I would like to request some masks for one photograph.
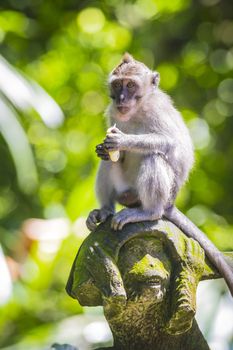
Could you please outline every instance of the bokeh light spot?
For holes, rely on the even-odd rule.
[[[227,45],[229,45],[229,46],[233,44],[233,34],[232,36],[233,30],[233,21],[225,20],[215,27],[214,32],[216,39],[221,41]]]
[[[164,63],[164,64],[159,65],[157,68],[159,72],[161,77],[161,81],[160,83],[161,87],[165,89],[165,90],[169,90],[175,87],[177,83],[179,77],[179,73],[175,66],[173,65]]]
[[[87,91],[89,92],[85,93],[82,99],[81,103],[84,110],[94,115],[98,114],[103,111],[105,106],[103,97],[98,93],[94,91]]]
[[[144,18],[148,19],[154,16],[158,11],[157,4],[156,6],[156,1],[152,0],[138,0],[136,3],[136,5],[138,8],[140,12]]]
[[[222,116],[227,117],[232,116],[233,114],[233,103],[231,104],[224,103],[224,102],[218,99],[217,99],[216,103],[216,107],[218,111]]]
[[[208,51],[208,45],[207,45],[204,43],[194,43],[196,42],[187,44],[183,51],[183,63],[185,68],[188,69],[192,68],[197,65],[198,65],[206,60]]]
[[[221,82],[218,88],[218,94],[221,100],[223,100],[225,102],[232,103],[233,101],[233,79],[229,78],[230,79],[226,79]]]
[[[188,122],[188,125],[193,142],[196,149],[202,149],[208,146],[210,140],[209,127],[206,121],[202,119],[198,118],[196,118]]]
[[[87,143],[88,138],[87,137],[85,134],[75,130],[72,130],[68,132],[66,136],[66,146],[70,153],[77,154],[85,150]]]
[[[230,64],[231,66],[231,58],[229,54],[228,58],[229,57],[227,60],[227,56],[228,52],[227,50],[219,49],[217,50],[215,50],[210,56],[210,62],[211,66],[214,70],[215,71],[219,73],[223,73],[223,74],[227,72],[231,69]]]
[[[105,36],[105,41],[108,46],[109,47],[113,49],[122,50],[128,47],[130,43],[132,38],[131,33],[130,31],[123,27],[121,27],[117,25],[111,25],[106,29]]]
[[[211,100],[204,106],[203,111],[203,115],[206,121],[207,119],[208,123],[214,126],[215,126],[219,125],[223,123],[225,119],[225,116],[221,113],[218,111],[216,100]]]
[[[44,166],[48,171],[53,173],[57,173],[64,169],[65,165],[66,165],[67,161],[66,155],[62,152],[58,150],[51,150],[44,153],[44,157],[43,162]]]
[[[197,205],[188,210],[187,214],[188,216],[195,224],[199,226],[203,225],[206,221],[207,219],[208,211],[205,206],[199,205]]]
[[[182,115],[186,121],[191,120],[197,118],[197,112],[196,114],[193,110],[187,109],[182,109],[181,112]]]
[[[209,7],[213,6],[219,3],[221,1],[219,0],[200,0],[200,1],[204,6]]]
[[[87,8],[82,11],[79,14],[77,18],[77,22],[80,29],[84,32],[91,34],[101,31],[104,26],[105,22],[105,17],[103,13],[100,9],[94,8]]]
[[[183,9],[188,7],[190,3],[190,0],[176,0],[170,1],[158,0],[154,0],[154,1],[156,4],[159,12],[177,12],[182,10]]]

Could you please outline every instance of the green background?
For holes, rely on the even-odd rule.
[[[233,250],[233,137],[233,2],[225,0],[141,0],[133,1],[111,0],[106,1],[42,0],[2,0],[0,4],[0,174],[0,239],[3,250],[15,272],[12,295],[0,308],[0,348],[23,340],[28,333],[36,328],[35,337],[39,344],[56,322],[82,311],[80,307],[64,294],[64,288],[72,261],[86,231],[83,218],[97,204],[93,190],[98,163],[94,150],[96,144],[101,142],[105,134],[104,111],[109,101],[106,81],[108,74],[120,60],[123,53],[128,51],[151,68],[159,71],[161,76],[161,88],[171,96],[187,123],[195,145],[196,163],[189,180],[179,195],[177,204],[196,224],[202,228],[221,250]],[[43,246],[43,227],[50,229],[49,224],[53,218],[64,218],[62,222],[70,234],[59,240],[55,232],[50,240],[55,242],[56,248],[50,249]],[[25,221],[29,218],[43,218],[42,237],[29,238]],[[60,222],[53,221],[55,225],[53,232],[60,227]],[[219,293],[226,291],[224,285],[220,284]],[[46,96],[45,91],[53,98]]]

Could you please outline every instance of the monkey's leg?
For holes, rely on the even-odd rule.
[[[147,221],[147,220],[151,221],[159,219],[162,216],[159,216],[155,213],[148,210],[144,210],[141,208],[128,208],[120,211],[121,212],[116,213],[112,219],[111,225],[112,229],[117,230],[121,230],[125,224],[130,223],[143,221]]]
[[[115,210],[114,208],[115,196],[113,187],[110,176],[110,170],[111,162],[101,161],[100,167],[98,173],[96,183],[96,191],[97,197],[100,203],[100,209],[95,209],[90,212],[86,221],[86,224],[89,230],[93,231],[97,227],[98,223],[104,222],[110,215],[114,214]]]
[[[142,204],[140,208],[126,209],[121,210],[119,213],[115,214],[112,220],[112,229],[117,230],[122,229],[125,224],[132,222],[137,222],[149,220],[152,221],[157,220],[163,216],[164,209],[169,201],[171,195],[172,185],[174,181],[174,175],[172,170],[165,160],[160,156],[156,154],[145,156],[142,161],[139,172],[137,182],[137,193]]]

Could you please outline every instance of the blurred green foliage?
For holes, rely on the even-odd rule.
[[[93,148],[105,137],[104,111],[109,99],[106,87],[107,75],[119,61],[125,50],[161,73],[161,87],[171,95],[188,124],[196,149],[196,165],[188,183],[180,193],[177,204],[197,224],[203,228],[220,249],[233,250],[233,137],[233,2],[216,0],[139,0],[135,1],[109,0],[98,1],[50,0],[2,0],[0,6],[0,45],[4,68],[8,70],[0,87],[0,160],[1,164],[0,183],[0,228],[1,240],[5,253],[14,257],[14,251],[20,239],[19,231],[23,221],[31,217],[50,219],[56,217],[67,217],[72,220],[87,215],[88,211],[97,205],[93,189],[98,162]],[[80,242],[75,246],[71,235],[63,244],[68,244],[69,258],[63,245],[59,248],[60,259],[44,263],[31,252],[25,264],[36,264],[40,271],[37,282],[24,281],[16,282],[16,300],[1,311],[0,324],[8,333],[0,339],[0,346],[9,344],[23,334],[22,327],[26,333],[31,327],[63,318],[67,315],[81,311],[65,301],[63,289],[72,260]],[[19,74],[30,91],[24,105],[20,94],[21,90],[10,81],[10,70],[14,77]],[[40,87],[47,91],[61,108],[65,117],[62,123],[62,111],[56,110],[61,122],[50,123],[52,105]],[[60,261],[59,266],[68,266],[61,274],[56,269],[56,261]],[[24,325],[16,326],[16,321],[23,318]],[[7,81],[10,91],[4,91]],[[16,327],[18,334],[13,337]],[[4,115],[8,115],[7,124]]]

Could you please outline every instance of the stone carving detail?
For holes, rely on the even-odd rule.
[[[81,305],[90,306],[103,305],[104,313],[112,331],[115,345],[110,349],[128,349],[191,350],[206,350],[210,348],[199,329],[195,319],[196,303],[196,289],[200,280],[219,277],[217,273],[206,259],[203,250],[196,241],[187,237],[172,224],[164,220],[160,220],[156,223],[148,222],[127,225],[122,231],[116,232],[110,229],[110,218],[87,237],[80,248],[73,265],[67,285],[67,293],[78,300]]]

